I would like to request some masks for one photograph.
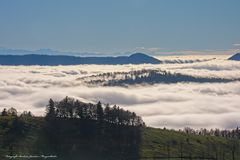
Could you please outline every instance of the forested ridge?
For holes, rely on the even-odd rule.
[[[5,156],[24,155],[52,155],[61,160],[76,159],[196,159],[235,160],[240,159],[240,131],[238,128],[231,130],[209,129],[211,130],[203,129],[195,130],[190,128],[186,128],[182,130],[178,130],[158,129],[147,127],[140,116],[133,112],[123,109],[116,105],[103,104],[99,102],[95,104],[89,103],[85,103],[69,97],[65,97],[62,101],[55,101],[51,99],[46,107],[46,113],[44,117],[40,117],[34,116],[31,112],[27,111],[19,113],[13,108],[3,109],[0,115],[0,160],[10,159]]]
[[[76,79],[86,84],[92,86],[126,86],[130,85],[147,84],[151,85],[156,84],[162,83],[166,84],[177,83],[184,83],[188,82],[199,83],[221,83],[225,82],[239,81],[240,79],[230,79],[214,77],[201,77],[184,74],[178,73],[172,73],[164,70],[152,69],[141,69],[143,70],[138,70],[126,72],[113,72],[103,73],[95,75],[87,76]]]

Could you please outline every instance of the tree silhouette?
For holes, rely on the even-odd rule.
[[[56,117],[55,104],[55,102],[51,99],[50,98],[49,103],[47,106],[47,111],[46,118],[50,118],[49,119]]]
[[[7,116],[8,114],[6,108],[4,108],[1,114],[3,116]]]
[[[112,108],[108,103],[104,108],[100,101],[96,104],[89,103],[85,103],[78,100],[72,99],[74,98],[65,97],[64,99],[58,102],[54,102],[51,98],[49,101],[49,103],[47,106],[47,111],[46,118],[55,118],[53,117],[62,118],[72,118],[86,120],[93,120],[97,121],[101,124],[104,122],[117,124],[118,125],[126,125],[139,126],[144,125],[144,123],[141,118],[141,117],[138,116],[133,112],[126,111],[119,107],[118,108],[115,104]]]
[[[110,121],[110,108],[109,104],[107,104],[104,110],[104,113],[105,121],[109,123]]]
[[[97,104],[97,118],[98,122],[102,123],[104,119],[104,114],[101,102],[99,101]]]
[[[20,116],[21,117],[33,117],[32,113],[29,111],[23,111]]]
[[[17,116],[17,110],[15,108],[11,107],[9,110],[8,108],[7,115],[13,116]]]

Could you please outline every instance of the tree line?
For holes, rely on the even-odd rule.
[[[46,119],[63,118],[70,118],[86,120],[95,120],[101,123],[105,122],[119,125],[136,126],[145,126],[144,122],[140,116],[136,115],[136,113],[125,110],[116,105],[110,106],[109,104],[103,105],[100,101],[95,104],[89,103],[85,103],[70,97],[66,97],[59,101],[54,101],[50,99],[46,108]],[[195,130],[189,127],[186,127],[177,131],[183,132],[189,134],[197,135],[210,136],[222,137],[230,139],[240,139],[240,131],[239,127],[230,130],[226,129],[221,130],[217,128],[213,129],[209,129],[203,128]],[[33,117],[34,115],[29,111],[24,111],[20,113],[14,108],[12,107],[8,109],[4,108],[1,113],[0,111],[0,116]]]
[[[76,100],[67,96],[63,99],[59,101],[53,101],[53,99],[50,99],[46,107],[46,119],[63,118],[71,118],[83,120],[95,120],[101,123],[105,122],[119,125],[136,126],[144,126],[145,124],[140,116],[136,115],[136,113],[125,110],[116,105],[110,106],[109,104],[103,105],[100,101],[96,104],[89,103],[85,103],[78,100]],[[8,109],[4,108],[0,114],[0,116],[13,116],[26,117],[26,116],[30,117],[35,116],[29,111],[24,111],[20,113],[14,108],[12,107]]]
[[[210,129],[202,128],[198,130],[194,130],[194,129],[187,127],[186,126],[183,130],[179,130],[180,132],[184,132],[184,133],[197,135],[210,136],[222,137],[230,139],[240,139],[240,131],[239,127],[237,127],[234,129],[230,130],[224,129],[222,130],[217,128],[215,129]]]
[[[137,116],[135,112],[131,112],[123,109],[118,106],[114,105],[111,108],[109,104],[107,104],[103,106],[101,102],[100,101],[96,104],[89,103],[85,103],[70,97],[65,97],[63,100],[59,101],[54,101],[50,98],[48,105],[47,104],[46,118],[50,119],[53,118],[72,118],[86,120],[95,120],[101,123],[105,122],[119,125],[136,126],[143,126],[145,125],[141,117]]]
[[[19,113],[18,112],[15,108],[12,107],[8,109],[4,108],[1,113],[0,116],[12,116],[17,117]],[[29,111],[24,111],[18,116],[21,117],[33,117],[33,114]]]
[[[144,122],[140,116],[136,115],[136,113],[125,110],[116,105],[110,106],[109,104],[103,105],[100,101],[95,104],[89,103],[85,103],[70,97],[66,97],[62,100],[58,101],[54,101],[50,99],[46,108],[46,119],[63,118],[71,118],[83,120],[94,120],[100,123],[110,123],[119,125],[136,126],[145,126]],[[230,130],[226,129],[221,130],[217,128],[213,129],[209,129],[203,128],[195,130],[189,127],[186,127],[177,131],[183,132],[189,134],[197,135],[210,136],[222,137],[230,139],[240,139],[240,131],[239,127]],[[14,108],[12,107],[8,109],[4,108],[1,113],[0,111],[0,116],[33,117],[34,115],[29,111],[24,111],[20,113]]]
[[[50,99],[46,107],[46,119],[69,118],[73,119],[86,120],[94,120],[100,123],[108,123],[120,125],[133,126],[145,126],[144,122],[140,116],[136,115],[136,113],[125,110],[116,105],[111,106],[108,104],[103,105],[100,101],[95,104],[89,103],[85,103],[75,99],[67,96],[63,99],[59,101],[55,101],[52,99]],[[226,129],[221,130],[217,128],[215,129],[210,129],[202,128],[196,130],[186,126],[183,130],[177,130],[188,134],[210,136],[222,137],[230,139],[240,139],[240,131],[239,127],[230,130]],[[0,111],[0,116],[33,117],[34,115],[29,111],[24,111],[20,113],[14,108],[12,107],[8,109],[4,108],[1,113]]]

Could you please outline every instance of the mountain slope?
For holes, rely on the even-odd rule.
[[[162,62],[150,56],[146,55],[142,53],[136,53],[129,56],[108,57],[78,57],[74,56],[58,55],[41,55],[37,54],[19,55],[0,55],[0,65],[48,65],[52,66],[59,65],[69,65],[88,64],[113,64],[111,65],[118,64],[142,64],[146,63],[151,64],[159,64]]]
[[[240,61],[240,53],[236,53],[236,54],[229,58],[228,60],[231,60]]]

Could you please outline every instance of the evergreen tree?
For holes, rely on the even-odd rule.
[[[1,114],[3,116],[7,116],[8,114],[6,108],[4,108]]]
[[[56,112],[55,106],[55,102],[51,99],[50,98],[49,103],[47,106],[47,111],[46,118],[52,118],[56,117],[56,113],[55,110]]]
[[[74,103],[75,113],[75,117],[79,117],[77,118],[83,119],[83,109],[79,101],[77,99]]]
[[[109,104],[107,104],[104,110],[104,114],[105,120],[106,122],[110,122],[110,109]]]
[[[13,116],[17,116],[17,110],[15,108],[11,107],[9,110],[8,108],[7,115]]]
[[[97,103],[97,119],[101,124],[103,122],[104,116],[102,105],[100,101]]]
[[[33,117],[32,113],[29,111],[25,111],[21,113],[20,117]]]

